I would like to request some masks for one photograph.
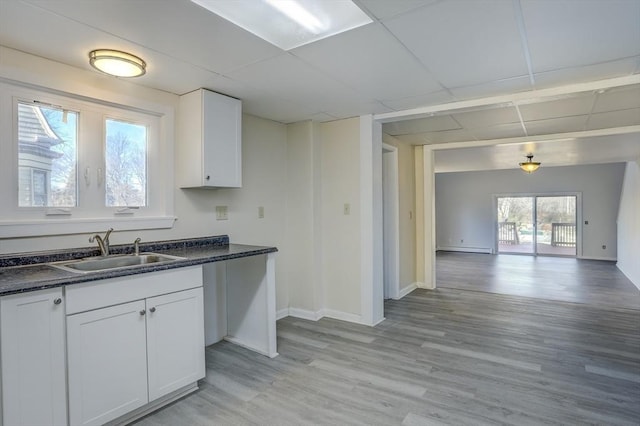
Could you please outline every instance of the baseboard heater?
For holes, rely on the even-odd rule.
[[[446,251],[461,252],[476,253],[493,254],[493,249],[489,248],[475,247],[439,247],[435,249],[437,250],[435,251]]]

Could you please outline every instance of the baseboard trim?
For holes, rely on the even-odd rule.
[[[365,323],[360,315],[329,309],[324,309],[322,317],[326,317],[339,320],[355,323],[365,325],[371,325],[366,323]]]
[[[436,250],[439,251],[465,252],[472,253],[476,253],[493,254],[493,249],[484,247],[437,247]]]
[[[630,275],[620,266],[619,262],[617,262],[616,265],[619,270],[631,281],[634,286],[640,290],[640,282],[634,282]]]
[[[313,311],[297,308],[290,308],[292,307],[282,309],[277,312],[277,319],[281,319],[288,316],[313,321],[317,321],[325,317],[348,322],[370,326],[374,326],[385,320],[384,317],[374,324],[365,323],[360,315],[348,313],[336,310],[328,309],[322,309],[318,311]]]
[[[289,308],[285,308],[278,310],[276,313],[276,320],[279,320],[286,317],[290,315],[289,312]]]
[[[395,300],[399,300],[401,299],[412,292],[419,287],[418,283],[414,282],[405,287],[401,289],[398,296]]]
[[[585,256],[581,256],[576,258],[586,260],[610,261],[617,262],[617,258],[605,257],[599,257]]]
[[[227,341],[234,344],[265,356],[271,358],[273,358],[279,355],[277,352],[270,353],[270,352],[259,349],[248,345],[234,337],[230,336],[225,336],[223,340]]]
[[[323,316],[321,311],[316,312],[308,310],[296,308],[289,308],[289,315],[298,318],[305,319],[313,321],[318,321]]]

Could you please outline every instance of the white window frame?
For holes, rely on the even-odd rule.
[[[173,162],[170,156],[171,136],[166,129],[173,129],[173,112],[160,107],[155,110],[103,101],[0,79],[0,135],[4,135],[0,140],[0,238],[9,238],[86,233],[100,231],[112,227],[117,230],[163,229],[172,227],[175,220],[173,213]],[[18,207],[18,128],[17,101],[35,101],[79,112],[77,159],[77,207],[68,208],[36,207]],[[134,209],[105,206],[104,178],[105,166],[106,122],[107,118],[143,124],[148,128],[147,143],[147,206]],[[89,184],[85,180],[85,170],[89,166]],[[102,174],[100,178],[98,168]]]

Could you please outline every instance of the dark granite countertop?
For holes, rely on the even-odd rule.
[[[99,254],[95,248],[68,249],[56,251],[21,253],[0,256],[0,296],[92,281],[203,264],[277,252],[277,248],[236,244],[229,244],[228,236],[209,237],[145,243],[140,243],[140,251],[165,254],[185,258],[166,263],[147,264],[131,267],[84,273],[69,272],[53,267],[49,263],[95,256]],[[131,254],[131,244],[111,247],[111,254]]]

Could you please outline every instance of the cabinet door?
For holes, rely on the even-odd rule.
[[[241,140],[241,101],[206,90],[203,91],[203,185],[215,187],[242,187]]]
[[[30,426],[43,425],[67,425],[66,394],[65,347],[64,324],[65,314],[61,288],[52,289],[4,297],[0,298],[0,324],[2,371],[2,404],[4,425],[26,425]]]
[[[203,298],[202,287],[147,299],[147,309],[148,313],[147,324],[148,364],[149,384],[149,400],[153,400],[182,387],[197,381],[205,376]]]
[[[147,403],[146,327],[145,302],[142,300],[67,316],[69,396],[69,415],[71,425],[99,425],[125,414]]]

